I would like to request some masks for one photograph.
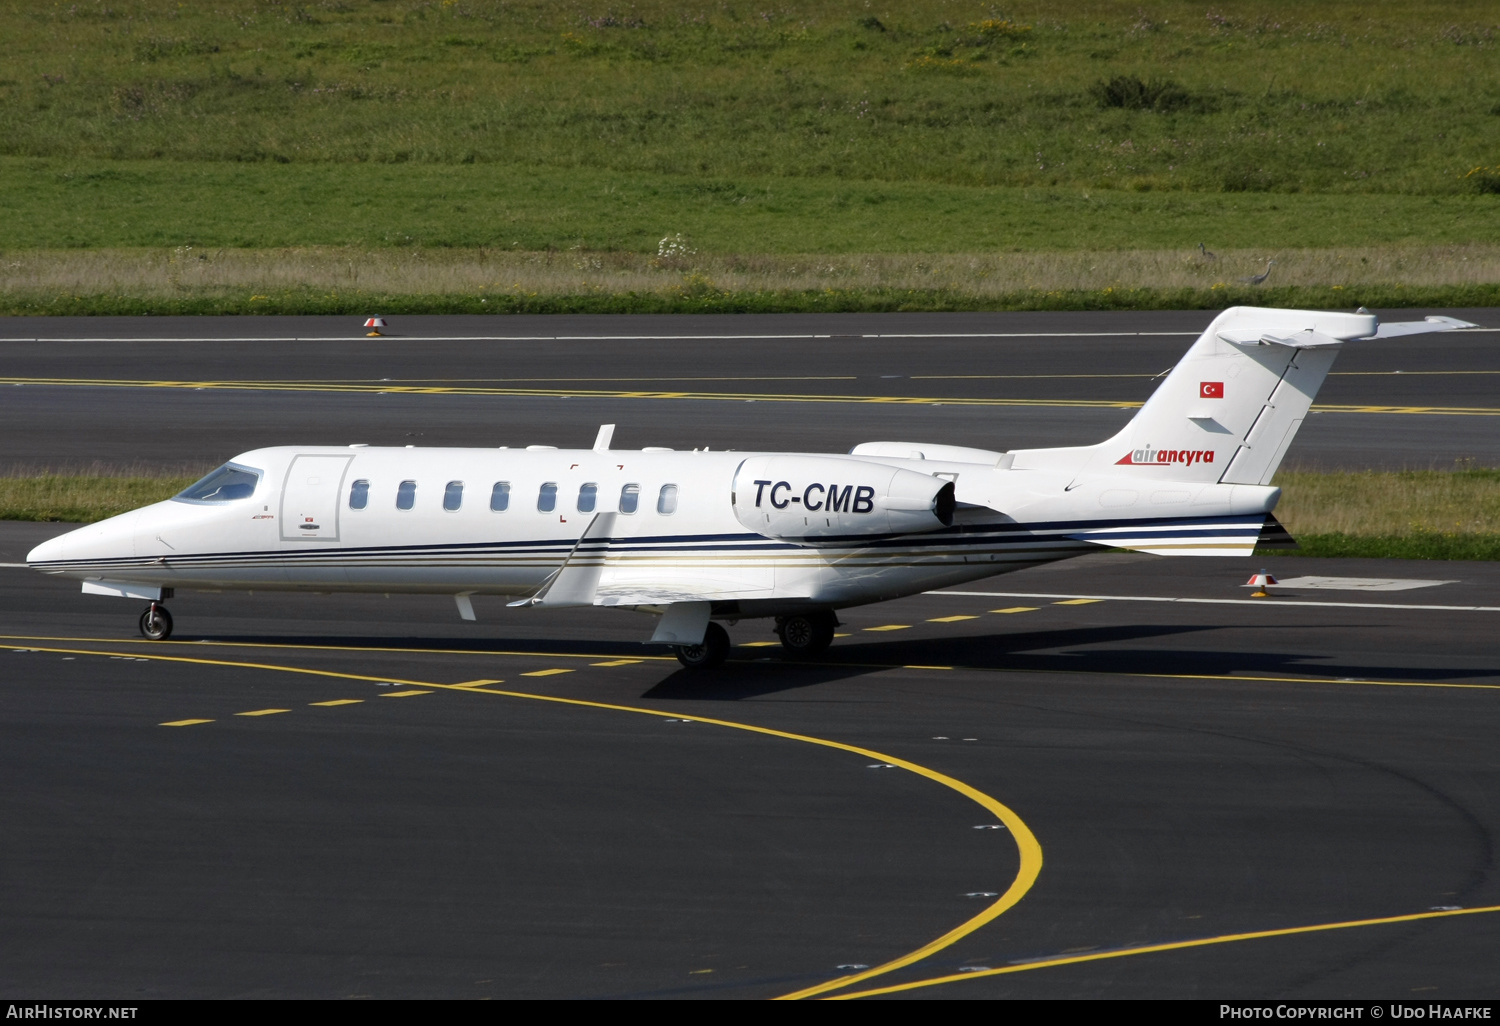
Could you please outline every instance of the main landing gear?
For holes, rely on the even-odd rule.
[[[785,650],[790,654],[801,656],[815,656],[825,651],[831,645],[838,622],[832,611],[819,611],[776,618],[776,631]]]
[[[710,622],[707,627],[703,641],[700,645],[684,645],[674,646],[675,654],[682,665],[691,670],[708,669],[722,664],[729,653],[730,641],[727,631],[718,623]]]
[[[172,618],[165,606],[152,602],[146,611],[141,615],[139,623],[141,634],[148,639],[155,641],[165,640],[171,635],[173,624]]]

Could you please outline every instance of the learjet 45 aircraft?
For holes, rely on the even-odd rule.
[[[246,451],[171,499],[73,531],[36,547],[26,558],[40,572],[82,579],[83,592],[149,601],[139,623],[146,638],[166,639],[173,625],[163,601],[177,589],[449,594],[463,619],[473,619],[472,595],[504,595],[521,607],[616,607],[659,615],[652,642],[669,644],[689,668],[722,662],[730,641],[720,621],[773,616],[784,648],[806,656],[826,649],[835,634],[836,610],[955,585],[1109,547],[1169,555],[1250,556],[1258,543],[1287,539],[1272,515],[1280,490],[1269,484],[1343,343],[1476,326],[1450,318],[1380,325],[1373,314],[1235,307],[1218,315],[1129,423],[1111,439],[1094,446],[997,451],[921,442],[870,442],[839,454],[610,449],[613,425],[603,426],[592,449],[287,446]]]

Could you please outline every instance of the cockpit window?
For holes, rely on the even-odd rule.
[[[208,504],[222,503],[252,497],[262,475],[261,471],[231,463],[227,463],[215,470],[174,497],[175,501]]]

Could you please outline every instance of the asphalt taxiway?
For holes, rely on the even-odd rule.
[[[918,439],[997,449],[1090,443],[1117,431],[1213,316],[1210,312],[1036,313],[654,317],[394,317],[387,338],[364,338],[356,318],[12,318],[0,324],[0,436],[7,439],[6,464],[31,467],[215,465],[236,452],[273,444],[589,445],[599,422],[617,423],[616,445],[753,449],[843,451],[864,440]],[[1498,323],[1493,329],[1360,342],[1346,347],[1287,459],[1293,465],[1329,468],[1421,468],[1500,463]],[[1384,311],[1386,319],[1418,319],[1433,311],[1489,326],[1488,310]]]
[[[1500,566],[1288,557],[1196,560],[1106,553],[844,613],[835,647],[817,661],[787,660],[763,620],[732,624],[733,660],[710,677],[681,671],[667,650],[646,645],[649,617],[609,610],[512,610],[476,597],[478,623],[461,622],[450,599],[377,595],[178,594],[176,634],[164,644],[135,634],[136,603],[81,595],[75,584],[0,565],[0,989],[15,996],[1194,996],[1194,998],[1494,998],[1500,937],[1495,835],[1500,824]],[[402,431],[364,410],[389,398],[429,412],[432,435],[408,442],[455,442],[476,410],[535,434],[550,424],[588,444],[597,411],[639,413],[637,445],[688,437],[722,419],[764,433],[751,442],[952,430],[1013,416],[1016,432],[1041,431],[1028,417],[1126,417],[1129,409],[212,389],[270,367],[181,366],[168,376],[161,354],[191,356],[211,344],[162,345],[153,379],[200,383],[164,387],[25,385],[8,396],[0,414],[51,459],[130,458],[92,401],[154,407],[168,424],[184,410],[229,411],[175,426],[141,460],[217,459],[299,428]],[[13,377],[112,378],[131,372],[123,365],[4,362]],[[0,564],[19,564],[34,543],[67,528],[0,522]],[[1253,599],[1244,579],[1263,564],[1282,577],[1356,577]],[[1476,414],[1331,414],[1378,425],[1485,425]],[[1436,365],[1483,371],[1491,336],[1467,336]],[[891,341],[889,375],[930,369],[929,348]],[[284,380],[397,377],[295,365],[281,349]],[[1099,335],[1073,364],[1138,363]],[[1449,462],[1486,432],[1434,435]],[[760,352],[760,370],[782,371],[799,346]],[[572,372],[629,371],[576,351]],[[465,350],[457,341],[448,365],[410,369],[446,379]],[[1183,335],[1158,344],[1161,367],[1188,343]],[[12,396],[63,396],[13,414]],[[1204,315],[1149,315],[1162,331]],[[1430,383],[1400,399],[1442,399]],[[662,376],[655,349],[636,363]]]
[[[11,783],[0,800],[0,990],[79,996],[841,996],[888,988],[916,996],[1491,997],[1497,988],[1492,955],[1500,935],[1493,838],[1500,823],[1500,661],[1493,641],[1500,573],[1494,565],[1279,559],[1281,575],[1449,580],[1404,592],[1302,590],[1251,600],[1243,562],[1098,555],[961,589],[848,611],[831,655],[817,664],[784,660],[765,622],[734,625],[732,662],[708,680],[682,671],[634,613],[519,612],[479,598],[480,623],[462,624],[445,598],[183,594],[173,601],[179,632],[165,645],[132,637],[135,608],[17,568],[0,569],[4,632],[0,770]],[[0,525],[6,562],[58,525]]]

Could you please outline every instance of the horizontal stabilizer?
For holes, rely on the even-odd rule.
[[[1381,323],[1371,338],[1387,338],[1415,334],[1452,330],[1471,329],[1481,327],[1476,324],[1445,316],[1428,316],[1422,321]]]
[[[1265,345],[1275,345],[1297,349],[1306,349],[1342,345],[1344,340],[1326,335],[1311,329],[1307,329],[1286,335],[1280,335],[1240,329],[1218,332],[1218,337],[1223,341],[1242,346]]]

